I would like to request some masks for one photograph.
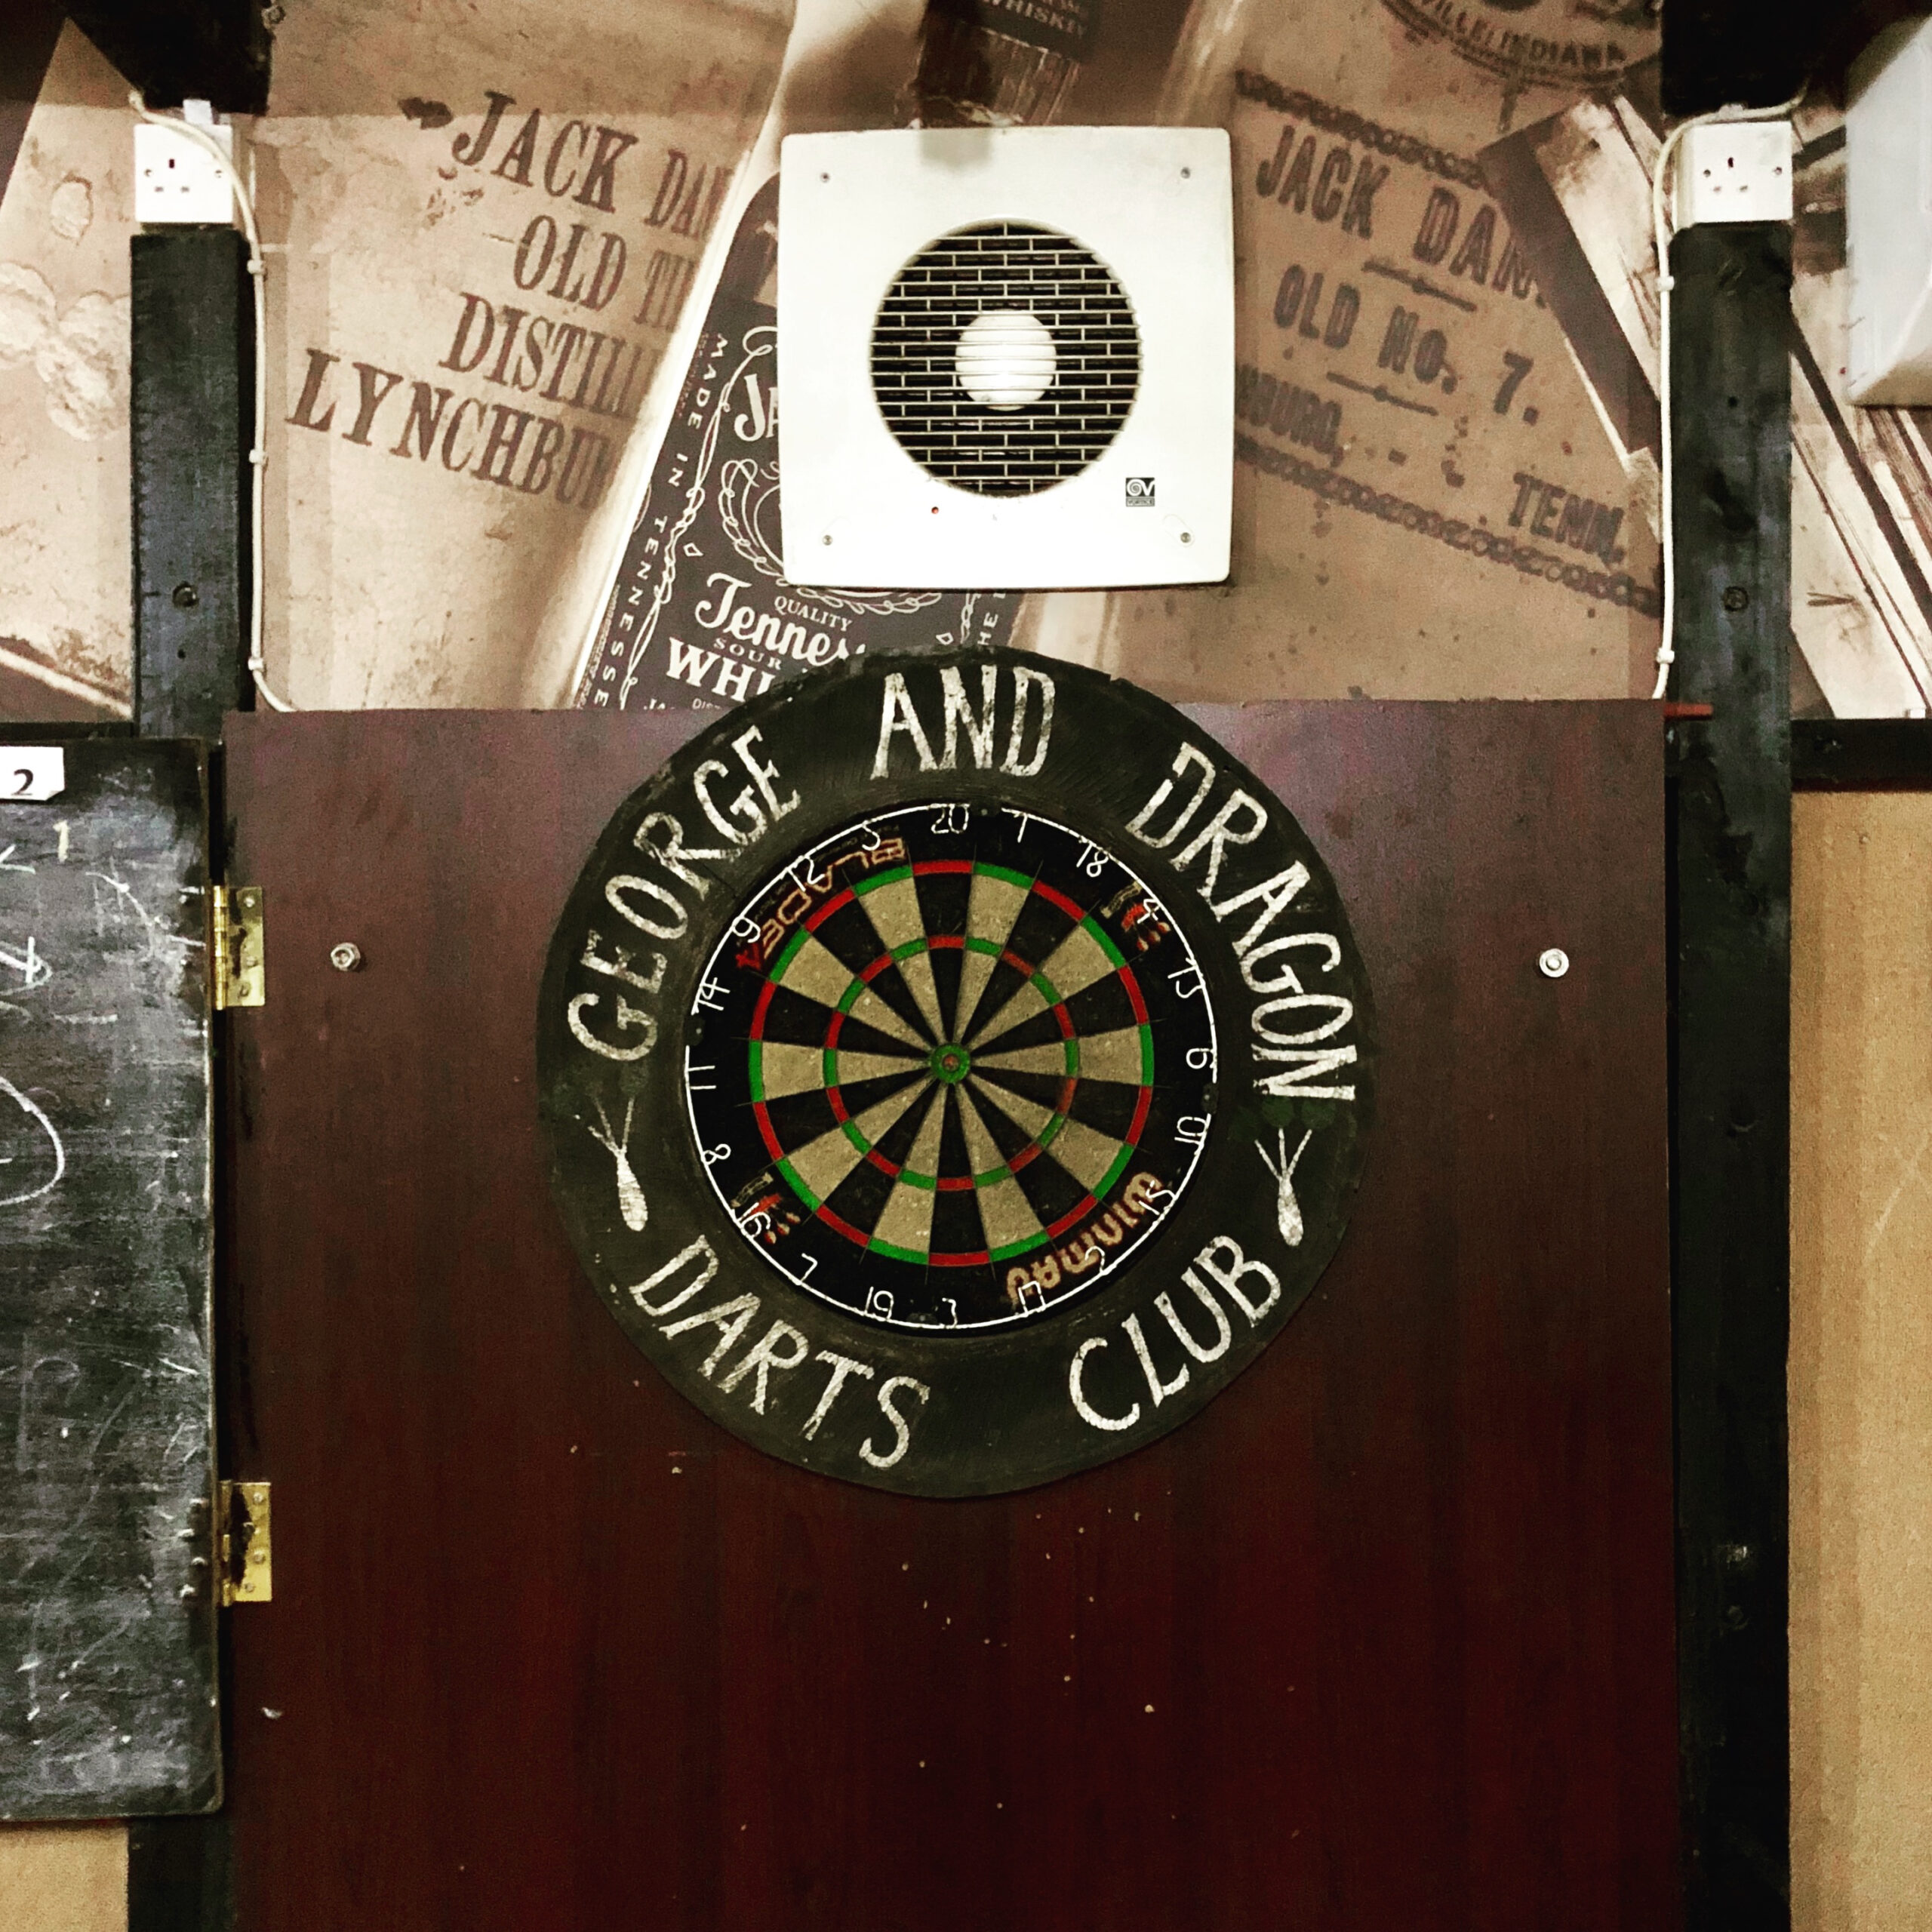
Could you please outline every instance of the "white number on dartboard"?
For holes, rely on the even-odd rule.
[[[884,1319],[891,1318],[894,1312],[894,1297],[891,1292],[874,1287],[868,1291],[864,1311],[867,1315]]]

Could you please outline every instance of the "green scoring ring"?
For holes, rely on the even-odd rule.
[[[944,1084],[956,1084],[971,1075],[971,1051],[961,1043],[943,1043],[928,1056],[928,1070]],[[1079,921],[1115,968],[1131,971],[1130,964],[1090,911]],[[989,1251],[993,1262],[1008,1261],[1051,1244],[1052,1237],[1043,1233]],[[770,977],[778,984],[809,935],[803,928],[792,935],[770,968]],[[753,1100],[764,1100],[761,1041],[747,1041],[749,1088]],[[814,1211],[821,1203],[787,1159],[780,1156],[774,1164],[806,1205]],[[1140,1081],[1151,1085],[1154,1066],[1152,1028],[1144,1020],[1138,1027],[1141,1054]],[[1042,970],[1033,967],[1028,980],[1049,1009],[1061,1005],[1063,995]],[[823,1050],[822,1066],[827,1093],[836,1095],[842,1088],[837,1064],[841,1050],[835,1044]],[[855,897],[912,875],[912,867],[894,867],[854,886]],[[869,983],[863,974],[852,974],[835,1005],[840,1014],[849,1014]],[[1056,1108],[1032,1143],[1042,1151],[1050,1146],[1066,1124],[1067,1115]],[[884,956],[894,963],[932,949],[930,936],[910,940],[889,949]],[[1109,1191],[1135,1155],[1136,1146],[1124,1146],[1097,1190],[1101,1195]],[[1066,1035],[1062,1041],[1066,1078],[1078,1080],[1081,1064],[1078,1035]],[[863,1156],[874,1145],[848,1112],[838,1124],[845,1137]],[[971,1176],[975,1188],[986,1188],[1012,1176],[1011,1164],[1003,1162]],[[937,1189],[937,1177],[903,1166],[897,1177],[906,1184],[930,1192]],[[1031,890],[1033,881],[1024,874],[1003,866],[981,864],[974,869]],[[962,938],[964,949],[999,957],[1003,949],[994,943],[970,934]],[[915,1262],[920,1257],[874,1239],[866,1245],[894,1258]],[[938,1063],[948,1051],[961,1054],[963,1063],[950,1072]]]

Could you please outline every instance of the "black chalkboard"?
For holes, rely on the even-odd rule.
[[[209,1809],[221,1794],[211,1525],[214,1441],[209,1346],[211,1276],[211,1087],[205,933],[208,825],[205,748],[192,743],[92,740],[66,743],[63,789],[46,802],[0,802],[0,1817],[42,1819]]]

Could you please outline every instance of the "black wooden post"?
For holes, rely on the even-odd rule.
[[[1680,1720],[1689,1932],[1750,1932],[1789,1925],[1786,1359],[1789,1320],[1789,233],[1780,224],[1693,227],[1675,240],[1672,364],[1678,595],[1676,698],[1712,707],[1711,717],[1673,724],[1673,1281],[1677,1421]]]
[[[233,229],[184,226],[144,231],[131,242],[133,314],[131,401],[136,727],[141,734],[220,739],[223,712],[248,705],[252,697],[246,664],[252,554],[250,515],[254,338],[245,238]],[[227,1882],[229,1832],[225,1815],[136,1818],[129,1829],[128,1907],[130,1932],[229,1932],[234,1919]],[[219,751],[210,764],[217,839],[221,823]]]
[[[222,715],[248,702],[247,636],[250,575],[248,454],[253,435],[254,324],[245,238],[232,228],[186,226],[144,230],[131,242],[132,361],[131,396],[135,634],[134,709],[137,731],[146,735],[220,738]]]

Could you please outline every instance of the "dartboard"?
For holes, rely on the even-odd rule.
[[[704,970],[709,995],[690,1029],[691,1129],[710,1184],[737,1226],[797,1286],[835,1306],[899,1327],[988,1331],[1023,1323],[1080,1297],[1131,1257],[1158,1227],[1155,1206],[1191,1177],[1212,1118],[1214,1027],[1197,961],[1143,880],[1090,838],[1023,810],[953,800],[903,808],[842,827],[785,869],[737,918]]]
[[[915,1494],[982,1494],[1050,1479],[1140,1447],[1192,1415],[1259,1355],[1310,1290],[1341,1237],[1372,1109],[1373,1027],[1366,979],[1333,879],[1285,805],[1186,716],[1124,683],[1008,652],[865,660],[756,700],[696,736],[620,809],[577,882],[553,941],[539,1017],[540,1088],[558,1203],[592,1282],[667,1380],[733,1433],[805,1468]]]

